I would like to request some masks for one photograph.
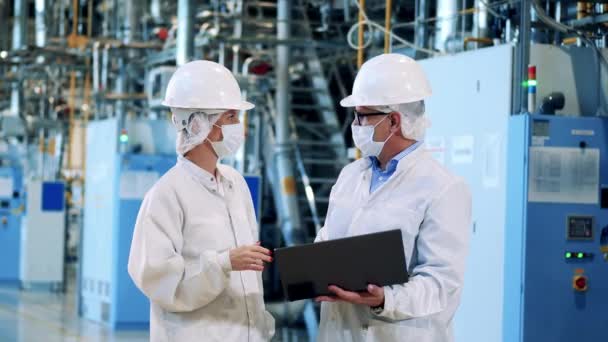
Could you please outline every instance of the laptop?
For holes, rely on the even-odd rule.
[[[274,254],[286,298],[290,301],[312,298],[319,296],[333,295],[328,289],[328,285],[335,285],[349,291],[360,292],[366,291],[369,284],[384,286],[407,283],[409,277],[407,269],[401,230],[392,230],[296,246],[275,249]]]

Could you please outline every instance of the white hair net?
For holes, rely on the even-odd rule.
[[[384,106],[370,106],[371,109],[386,113],[397,112],[401,114],[401,128],[402,134],[405,138],[420,141],[424,139],[426,129],[431,126],[430,120],[425,115],[425,105],[424,100],[414,102]]]
[[[205,141],[213,126],[221,116],[223,110],[204,110],[204,111],[192,109],[193,110],[173,108],[172,112],[181,111],[190,111],[191,113],[188,122],[187,127],[177,133],[176,146],[176,151],[178,155],[184,155],[191,150]]]

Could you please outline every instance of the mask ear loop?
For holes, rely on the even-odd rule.
[[[389,132],[390,133],[388,137],[385,139],[384,144],[393,137],[395,133],[390,131],[394,123],[393,119],[392,119],[391,115],[394,111],[393,112],[386,114],[388,115],[384,118],[388,117],[390,121]],[[380,124],[384,119],[377,123]]]

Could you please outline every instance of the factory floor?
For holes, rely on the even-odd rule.
[[[0,342],[75,342],[79,341],[88,342],[141,342],[150,340],[148,331],[125,331],[115,332],[97,323],[89,321],[78,316],[76,307],[75,278],[73,270],[68,270],[68,287],[66,293],[57,293],[46,291],[22,291],[17,288],[0,286]],[[298,329],[278,329],[272,341],[307,341],[305,331]]]
[[[16,288],[0,287],[0,342],[74,342],[78,341],[89,342],[127,342],[141,342],[149,340],[148,331],[136,331],[114,332],[103,326],[78,317],[76,306],[76,295],[74,290],[73,281],[69,281],[67,293],[56,293],[45,291],[21,291]]]

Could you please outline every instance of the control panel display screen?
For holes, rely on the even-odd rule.
[[[593,239],[593,226],[594,222],[593,217],[587,216],[569,216],[568,219],[567,235],[568,239],[572,239],[579,240],[583,239],[585,240],[589,240]]]
[[[534,120],[533,122],[532,131],[532,135],[535,137],[549,137],[550,135],[550,128],[549,121],[543,120]]]

